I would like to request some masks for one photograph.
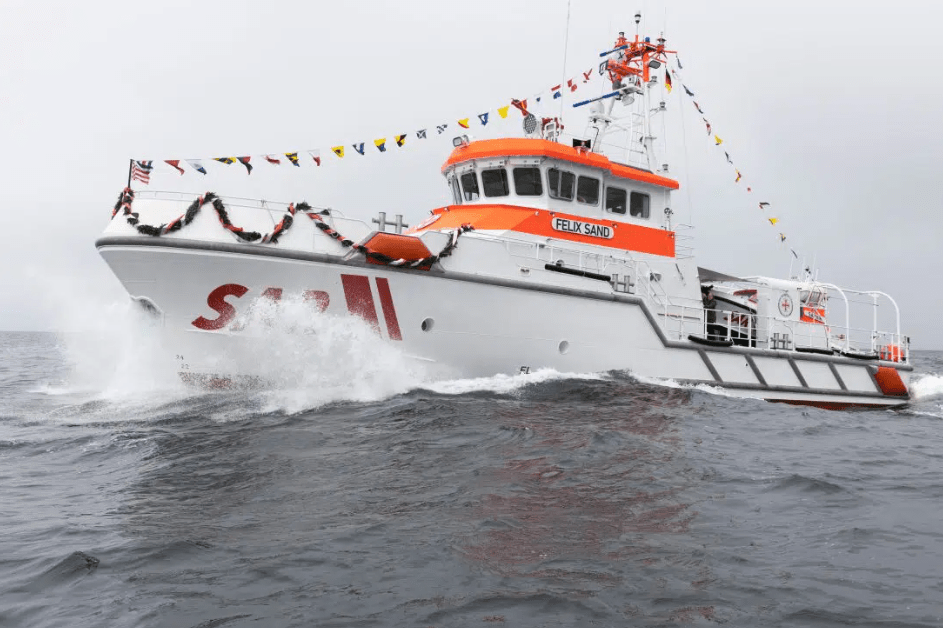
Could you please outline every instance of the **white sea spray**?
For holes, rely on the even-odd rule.
[[[524,374],[499,374],[488,377],[446,380],[427,384],[424,388],[440,394],[449,395],[459,395],[474,392],[490,392],[502,394],[510,393],[531,385],[560,380],[603,380],[608,379],[604,374],[582,373],[566,373],[547,368]]]

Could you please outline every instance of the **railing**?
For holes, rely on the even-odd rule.
[[[597,253],[555,244],[546,244],[521,239],[494,236],[478,233],[475,238],[500,243],[511,256],[519,259],[554,264],[563,262],[567,268],[599,274],[612,274],[613,266],[629,267],[634,288],[631,292],[645,299],[658,318],[666,334],[685,338],[689,334],[703,333],[704,313],[701,300],[670,295],[655,277],[660,275],[647,261],[636,259],[628,252],[621,254],[613,252]]]
[[[669,295],[660,282],[652,280],[661,273],[655,271],[647,261],[636,259],[628,252],[621,254],[613,252],[597,253],[551,243],[546,244],[515,238],[493,236],[477,233],[475,238],[501,243],[511,257],[553,264],[562,262],[569,268],[601,274],[611,274],[612,266],[617,265],[630,268],[635,289],[634,293],[647,299],[655,309],[664,315],[671,316],[677,315],[677,307],[685,307],[691,311],[700,307],[701,300]]]
[[[889,344],[900,347],[904,344],[905,340],[900,331],[900,312],[898,304],[890,295],[880,291],[865,291],[846,289],[842,289],[833,284],[822,283],[826,288],[837,291],[843,298],[845,306],[845,322],[847,327],[850,320],[850,308],[848,294],[853,294],[871,297],[872,301],[873,325],[871,329],[855,329],[851,331],[865,332],[869,334],[869,340],[866,345],[871,353],[878,352]],[[881,297],[889,301],[894,306],[896,329],[894,333],[877,330],[877,316],[878,304]],[[844,341],[846,351],[852,351],[852,333],[847,333],[840,339]],[[880,340],[889,338],[891,342],[884,342]],[[860,350],[861,343],[859,341],[857,349]],[[909,344],[909,339],[905,344]]]
[[[568,266],[581,270],[602,274],[606,274],[612,265],[617,264],[635,267],[639,262],[629,255],[620,255],[616,253],[596,253],[576,248],[552,244],[548,244],[505,236],[500,237],[476,232],[475,239],[490,241],[501,244],[511,256],[519,259],[554,264],[561,261]]]
[[[909,338],[895,332],[783,319],[773,316],[762,316],[726,310],[713,310],[715,322],[710,322],[709,310],[698,308],[693,311],[680,305],[680,311],[673,314],[663,314],[663,328],[669,338],[681,340],[692,334],[711,340],[728,340],[739,346],[783,350],[835,352],[864,357],[877,357],[888,360],[910,362]],[[853,343],[848,340],[853,334],[867,334],[871,340],[866,343]],[[692,333],[690,321],[697,321],[696,330]]]
[[[561,264],[569,269],[589,272],[601,275],[620,275],[612,270],[627,271],[630,276],[632,289],[622,290],[642,297],[665,323],[686,318],[690,329],[687,333],[698,333],[702,327],[703,313],[700,299],[671,296],[658,281],[654,281],[653,277],[659,274],[646,261],[637,259],[629,252],[622,254],[615,252],[598,253],[552,243],[544,243],[504,236],[500,237],[476,232],[475,238],[494,242],[503,246],[510,256],[529,262],[541,262],[545,264]],[[615,289],[616,277],[611,283]]]
[[[264,211],[268,213],[275,222],[281,219],[281,215],[286,212],[290,204],[289,202],[245,198],[219,195],[219,197],[227,207],[236,207]],[[135,199],[144,200],[148,199],[192,203],[200,194],[182,192],[155,190],[135,191]],[[333,215],[344,217],[343,213],[335,209],[323,207],[312,207],[318,211],[326,211]]]

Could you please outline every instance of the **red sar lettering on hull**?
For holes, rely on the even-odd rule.
[[[341,276],[348,312],[363,319],[379,334],[380,330],[379,319],[373,294],[368,276],[346,274]],[[227,297],[239,299],[249,292],[249,288],[235,283],[228,283],[220,286],[211,291],[207,298],[207,305],[218,314],[214,319],[200,316],[191,322],[193,326],[206,331],[214,331],[222,329],[231,323],[236,315],[236,307],[227,301]],[[403,339],[391,292],[388,279],[380,277],[375,280],[389,339],[399,341]],[[319,290],[306,290],[303,294],[303,299],[307,302],[313,302],[319,312],[324,312],[330,304],[330,296],[327,292]],[[277,287],[267,287],[258,298],[265,298],[280,302],[284,289]]]

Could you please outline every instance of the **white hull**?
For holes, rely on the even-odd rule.
[[[311,315],[324,305],[324,315],[360,316],[394,347],[434,369],[458,376],[482,376],[548,368],[564,372],[597,372],[623,369],[642,377],[701,383],[726,388],[731,394],[830,407],[851,405],[889,407],[906,404],[907,394],[885,394],[875,375],[878,366],[894,368],[908,389],[911,369],[908,365],[784,351],[734,347],[711,347],[666,337],[646,302],[637,296],[581,287],[578,281],[554,285],[492,275],[398,269],[328,254],[193,240],[112,235],[102,238],[97,244],[104,258],[131,295],[154,303],[174,350],[184,357],[190,372],[229,375],[224,358],[229,347],[247,340],[238,329],[238,316],[271,289],[281,289],[282,298],[316,292]],[[218,329],[202,329],[194,322],[200,319],[219,325],[224,315],[208,305],[208,294],[227,284],[247,289],[224,299],[238,315]],[[233,374],[264,377],[264,371]]]
[[[387,233],[384,213],[373,220],[379,230],[327,208],[222,198],[210,193],[194,199],[175,194],[123,191],[98,248],[127,290],[160,319],[185,375],[266,377],[272,367],[264,336],[273,315],[284,321],[291,296],[314,317],[358,317],[366,322],[366,335],[433,369],[457,376],[486,376],[550,368],[562,372],[628,371],[641,377],[722,387],[735,395],[826,406],[900,406],[909,401],[909,339],[901,334],[899,307],[884,292],[846,290],[806,278],[751,277],[749,303],[736,312],[712,299],[711,275],[734,296],[744,280],[698,268],[684,226],[673,222],[671,194],[681,186],[654,155],[651,116],[665,109],[650,99],[651,70],[668,62],[663,40],[620,37],[599,73],[607,72],[614,91],[596,100],[590,119],[593,141],[572,147],[560,142],[557,121],[525,116],[526,137],[471,141],[460,135],[441,169],[452,199],[404,234],[398,218],[395,233]],[[602,154],[603,138],[612,129],[624,129],[641,159],[634,165],[616,162]],[[873,304],[871,328],[852,323],[847,294],[865,295]],[[893,304],[894,331],[878,331],[878,298]],[[828,312],[828,294],[840,295],[846,307],[841,327]],[[309,360],[344,360],[343,353],[322,356],[316,347]],[[249,360],[236,360],[234,347],[248,347]],[[527,115],[526,100],[513,105]]]

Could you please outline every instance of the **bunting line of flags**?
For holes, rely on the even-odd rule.
[[[719,147],[724,144],[724,140],[715,132],[702,107],[695,99],[695,93],[686,85],[678,72],[666,65],[665,72],[665,88],[670,94],[672,89],[672,76],[677,79],[704,123],[707,136],[713,140],[715,147]],[[774,228],[781,222],[780,218],[772,215],[766,215],[772,206],[770,202],[760,201],[757,206],[762,211],[767,222]],[[734,182],[740,184],[743,179],[743,175],[734,163],[727,148],[723,148],[722,152],[728,165],[732,167],[735,173]],[[779,241],[784,248],[787,237],[780,227],[777,230]],[[684,69],[679,59],[675,54],[675,60],[678,70]],[[794,258],[800,258],[794,248],[788,248]],[[753,193],[751,186],[743,184],[747,193]]]
[[[393,144],[398,149],[405,148],[413,136],[416,141],[428,139],[432,131],[437,137],[451,130],[459,133],[479,125],[483,127],[493,123],[497,120],[507,120],[512,107],[516,108],[525,117],[532,113],[527,105],[536,110],[545,100],[549,103],[562,96],[564,91],[574,93],[582,86],[590,82],[595,73],[592,68],[571,79],[526,99],[512,99],[509,104],[471,116],[422,128],[410,133],[398,133],[391,136],[373,139],[372,143],[378,153],[389,153]],[[250,175],[256,164],[264,162],[274,166],[291,165],[300,168],[303,162],[319,167],[323,165],[320,148],[310,150],[267,154],[188,159],[167,159],[162,161],[183,176],[187,171],[181,164],[185,164],[194,171],[206,176],[209,172],[203,162],[216,162],[227,165],[241,164]],[[351,149],[362,157],[373,149],[368,149],[369,142],[361,141],[330,147],[328,155],[332,154],[338,159],[349,157]],[[131,179],[148,185],[155,161],[151,160],[145,161],[132,160]]]

